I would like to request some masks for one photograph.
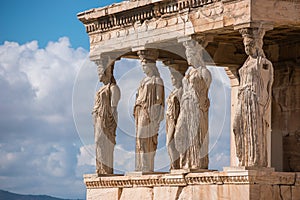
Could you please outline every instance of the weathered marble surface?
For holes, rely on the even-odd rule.
[[[271,131],[271,104],[272,94],[273,72],[273,67],[271,62],[266,58],[262,49],[263,43],[263,37],[265,33],[264,29],[241,29],[240,31],[244,39],[245,51],[249,56],[242,67],[239,70],[240,83],[239,84],[237,99],[237,105],[234,118],[233,127],[233,131],[235,136],[236,148],[236,154],[239,160],[239,166],[251,166],[268,167],[268,142]]]
[[[161,43],[174,40],[176,38],[193,34],[205,34],[213,32],[215,34],[221,34],[223,38],[221,44],[224,42],[231,43],[231,39],[237,41],[234,27],[240,26],[257,27],[259,23],[266,24],[271,24],[279,28],[276,35],[282,36],[289,33],[288,29],[281,29],[287,26],[296,27],[300,24],[300,1],[248,0],[230,0],[202,1],[198,0],[194,1],[182,0],[184,1],[158,0],[143,0],[141,1],[126,1],[101,8],[92,9],[78,14],[78,18],[83,22],[90,37],[91,57],[95,58],[103,52],[111,52],[117,50],[123,50],[127,53],[133,48],[143,45],[151,44],[152,48],[154,46],[159,47]],[[236,64],[234,60],[227,62],[222,62],[223,66],[232,62]],[[171,45],[178,47],[175,43]],[[185,6],[179,5],[184,3]]]
[[[113,174],[113,159],[114,147],[116,143],[115,138],[116,138],[117,118],[117,106],[120,99],[120,90],[114,78],[113,73],[113,63],[107,67],[107,63],[103,61],[99,63],[98,70],[99,80],[104,84],[99,90],[96,95],[94,107],[92,113],[94,120],[94,134],[96,150],[96,172],[99,174]]]
[[[141,82],[137,92],[136,99],[134,107],[134,115],[136,127],[136,148],[135,171],[154,172],[154,157],[156,152],[158,140],[158,132],[160,123],[164,117],[164,86],[163,81],[160,76],[159,72],[156,66],[156,60],[158,56],[158,52],[156,51],[144,50],[146,51],[140,51],[139,54],[142,64],[142,68],[146,76]]]
[[[274,149],[280,149],[284,154],[279,154],[279,152],[275,152],[279,155],[276,158],[280,158],[279,166],[285,171],[300,171],[300,125],[299,121],[300,113],[300,64],[293,62],[285,62],[277,64],[277,68],[274,73],[275,76],[273,89],[273,93],[272,122],[272,134],[277,136],[276,140],[272,144]],[[300,45],[297,50],[300,52]]]
[[[208,96],[208,92],[211,81],[211,75],[209,71],[206,67],[203,59],[204,47],[195,40],[188,40],[182,43],[186,49],[187,63],[193,67],[182,80],[183,84],[183,91],[180,102],[180,112],[179,114],[174,137],[175,141],[175,146],[180,155],[180,169],[208,169],[208,140],[209,136],[208,129],[208,113],[210,102]]]
[[[86,200],[97,200],[101,199],[110,200],[118,200],[120,199],[120,195],[122,190],[118,188],[107,188],[104,190],[98,190],[88,189],[87,192],[88,196],[87,196]]]
[[[179,169],[180,167],[180,155],[178,151],[175,146],[174,133],[175,135],[176,126],[177,124],[180,111],[180,104],[182,93],[182,82],[183,74],[171,67],[169,67],[172,83],[174,87],[173,91],[172,91],[168,97],[167,101],[166,122],[166,144],[168,149],[168,153],[170,158],[170,169]]]
[[[247,200],[268,199],[290,199],[294,200],[299,199],[300,191],[300,185],[295,182],[296,173],[285,173],[275,172],[271,170],[238,170],[236,171],[210,172],[181,174],[175,175],[169,174],[133,176],[122,176],[100,177],[90,175],[86,175],[84,180],[87,186],[87,199],[93,200],[100,196],[105,199],[116,199],[117,196],[119,200],[138,200],[142,199],[161,200],[172,200],[209,199],[219,200],[228,199],[238,200],[243,199]]]

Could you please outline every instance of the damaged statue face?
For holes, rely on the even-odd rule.
[[[109,73],[107,73],[107,70],[103,69],[105,68],[99,67],[98,70],[99,81],[104,83],[105,84],[109,83],[110,77]]]
[[[245,52],[246,54],[251,56],[255,56],[256,54],[255,42],[253,38],[245,37],[244,40]]]

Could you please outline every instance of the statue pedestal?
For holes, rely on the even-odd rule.
[[[151,175],[155,175],[166,174],[166,172],[146,172],[138,171],[134,171],[132,172],[127,172],[126,171],[125,176],[136,176]]]
[[[166,173],[157,173],[135,176],[121,175],[99,176],[92,174],[84,175],[84,179],[87,189],[87,200],[105,199],[108,200],[158,200],[197,199],[225,199],[238,200],[243,199],[247,200],[258,199],[300,199],[300,172],[296,173],[292,172],[275,172],[272,170],[252,170],[235,169],[231,168],[231,170],[222,171],[196,172],[178,174]]]
[[[181,174],[196,173],[211,172],[216,171],[216,170],[200,169],[171,169],[170,172],[170,174]]]
[[[237,172],[246,171],[250,172],[248,171],[254,172],[259,171],[270,172],[274,172],[275,170],[274,168],[268,167],[255,167],[239,166],[231,166],[229,167],[223,167],[223,171],[228,172]]]

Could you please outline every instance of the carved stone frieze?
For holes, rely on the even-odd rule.
[[[104,15],[96,19],[85,24],[86,30],[87,33],[98,32],[103,32],[117,28],[131,26],[137,23],[141,24],[147,20],[160,17],[164,15],[181,12],[185,10],[199,7],[210,4],[217,1],[207,0],[196,0],[192,1],[188,0],[182,0],[178,1],[166,0],[167,1],[162,1],[158,3],[147,4],[143,6],[137,7],[130,10],[116,12],[116,13]],[[216,13],[221,13],[222,9],[215,9],[211,12]],[[82,14],[83,15],[87,13],[81,13],[77,16],[84,21],[86,20],[81,18]]]
[[[120,188],[143,187],[152,187],[177,186],[200,185],[227,185],[231,184],[240,185],[252,184],[287,185],[299,185],[299,183],[295,181],[297,174],[299,177],[299,173],[267,172],[262,172],[254,170],[247,171],[233,172],[235,173],[216,172],[194,173],[189,173],[185,175],[177,176],[172,176],[171,174],[149,175],[137,176],[139,177],[131,176],[125,176],[99,177],[95,178],[91,177],[85,177],[85,184],[88,189],[97,188]]]

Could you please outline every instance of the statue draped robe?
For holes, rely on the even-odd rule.
[[[115,133],[117,127],[116,116],[113,115],[111,105],[111,93],[110,89],[112,85],[118,87],[116,84],[112,84],[110,83],[100,88],[96,95],[95,101],[95,105],[93,110],[94,118],[94,133],[96,149],[96,168],[98,174],[113,174],[113,157],[114,147],[116,143],[115,139],[116,135]]]
[[[251,59],[249,57],[239,71],[240,79],[240,84],[238,92],[238,99],[237,108],[234,120],[233,131],[235,135],[236,147],[236,151],[240,166],[254,166],[267,167],[268,163],[267,148],[267,134],[270,129],[270,124],[271,88],[273,80],[273,68],[271,62],[265,58],[259,57],[256,59]]]
[[[211,79],[209,70],[200,68],[195,69],[193,68],[183,80],[183,94],[181,99],[180,108],[181,109],[176,127],[175,136],[175,144],[176,148],[180,154],[180,168],[187,169],[208,169],[208,151],[207,153],[208,145],[208,111],[210,103],[208,96],[208,91],[210,84]]]
[[[134,109],[134,114],[136,125],[136,171],[143,171],[148,172],[154,170],[154,158],[157,147],[159,125],[163,118],[164,106],[164,91],[163,82],[160,77],[152,76],[151,78],[147,77],[142,80],[138,91]],[[158,94],[158,87],[161,87],[162,94]]]
[[[175,130],[179,115],[180,111],[180,97],[182,92],[182,88],[180,88],[172,91],[167,100],[167,106],[168,104],[166,115],[166,142],[168,150],[168,153],[171,161],[170,164],[170,169],[178,169],[180,168],[179,161],[179,154],[175,147],[175,143],[174,138]]]

